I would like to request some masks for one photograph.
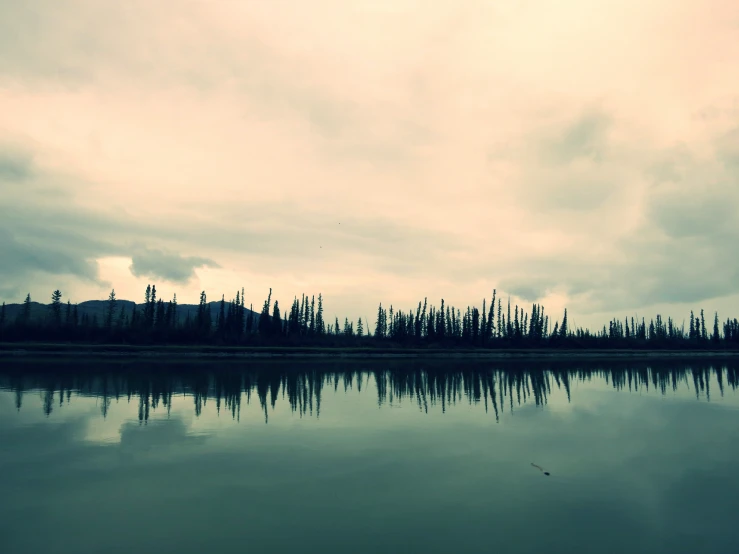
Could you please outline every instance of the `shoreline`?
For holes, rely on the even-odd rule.
[[[146,358],[179,358],[242,359],[246,358],[335,359],[432,359],[525,360],[604,359],[686,359],[716,358],[739,359],[739,351],[709,350],[622,350],[600,349],[425,349],[393,348],[291,347],[250,346],[227,347],[164,345],[151,346],[137,345],[0,343],[0,357],[65,357]]]

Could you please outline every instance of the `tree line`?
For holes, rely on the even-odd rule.
[[[289,309],[283,311],[270,290],[258,314],[250,303],[247,309],[243,287],[228,301],[223,294],[219,302],[208,302],[205,290],[201,292],[198,306],[179,306],[176,295],[166,301],[157,296],[156,285],[147,285],[142,304],[119,301],[113,289],[96,313],[81,311],[78,305],[62,301],[62,291],[54,290],[43,314],[32,315],[32,303],[30,292],[13,319],[7,316],[5,302],[0,309],[0,342],[31,341],[101,342],[141,344],[376,346],[466,348],[649,348],[722,349],[739,348],[739,320],[729,318],[721,322],[717,312],[707,326],[704,311],[690,312],[688,327],[658,314],[647,322],[644,318],[613,319],[597,331],[571,325],[566,308],[559,319],[550,318],[541,304],[533,303],[528,309],[512,304],[509,297],[505,305],[494,289],[491,299],[483,298],[481,308],[469,305],[464,309],[448,305],[442,298],[438,307],[423,299],[415,309],[404,311],[379,304],[373,328],[364,318],[325,321],[322,294],[294,297]]]

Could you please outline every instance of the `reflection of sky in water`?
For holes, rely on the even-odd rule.
[[[536,405],[530,393],[519,405],[516,390],[497,401],[497,422],[491,401],[471,401],[462,385],[452,406],[394,393],[380,405],[373,375],[365,376],[361,393],[355,377],[350,387],[323,385],[319,417],[294,411],[280,388],[273,409],[267,393],[268,425],[256,391],[242,393],[237,419],[210,395],[196,417],[194,395],[174,391],[170,407],[149,408],[148,420],[139,421],[139,396],[112,398],[103,419],[101,397],[55,395],[48,418],[49,395],[43,388],[25,392],[20,411],[13,390],[0,390],[0,487],[5,501],[0,505],[0,534],[8,552],[116,552],[145,551],[200,552],[221,549],[266,552],[447,552],[500,550],[507,552],[730,552],[739,538],[733,520],[738,508],[739,477],[734,467],[739,451],[739,393],[725,382],[722,396],[715,371],[697,396],[692,376],[664,392],[640,385],[638,391],[616,390],[600,376],[570,380],[570,395],[552,383],[545,405]],[[542,464],[553,476],[544,478],[530,463]]]

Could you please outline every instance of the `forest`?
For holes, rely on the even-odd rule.
[[[105,301],[63,302],[61,290],[52,291],[50,304],[34,303],[29,292],[23,303],[0,306],[0,342],[50,342],[104,344],[177,345],[362,347],[439,348],[569,348],[718,350],[739,349],[739,321],[735,318],[721,321],[717,312],[708,324],[703,310],[691,311],[687,320],[679,325],[669,317],[613,319],[596,331],[569,324],[566,308],[559,319],[549,315],[542,305],[535,303],[525,308],[497,298],[495,289],[490,299],[483,299],[481,307],[469,306],[463,309],[446,304],[443,298],[437,307],[424,298],[415,309],[404,311],[379,304],[373,325],[362,319],[325,321],[322,294],[294,297],[288,309],[282,310],[271,289],[259,312],[246,305],[243,288],[232,299],[209,302],[204,290],[197,305],[178,304],[176,296],[166,301],[157,296],[156,285],[147,285],[142,304],[118,299],[113,289]]]

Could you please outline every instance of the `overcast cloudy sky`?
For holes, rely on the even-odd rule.
[[[202,289],[214,300],[245,287],[247,302],[260,307],[270,286],[283,306],[302,293],[324,293],[327,316],[374,318],[377,302],[408,310],[425,296],[464,307],[490,296],[493,288],[525,306],[539,300],[552,313],[568,306],[576,324],[600,326],[612,315],[663,313],[683,319],[691,307],[739,316],[739,4],[734,0],[156,0],[0,0],[0,300],[19,302],[27,292],[44,303],[57,286],[72,301],[106,297],[112,286],[120,297],[141,301],[147,283],[154,283],[166,299],[176,292],[180,302],[196,302]]]

